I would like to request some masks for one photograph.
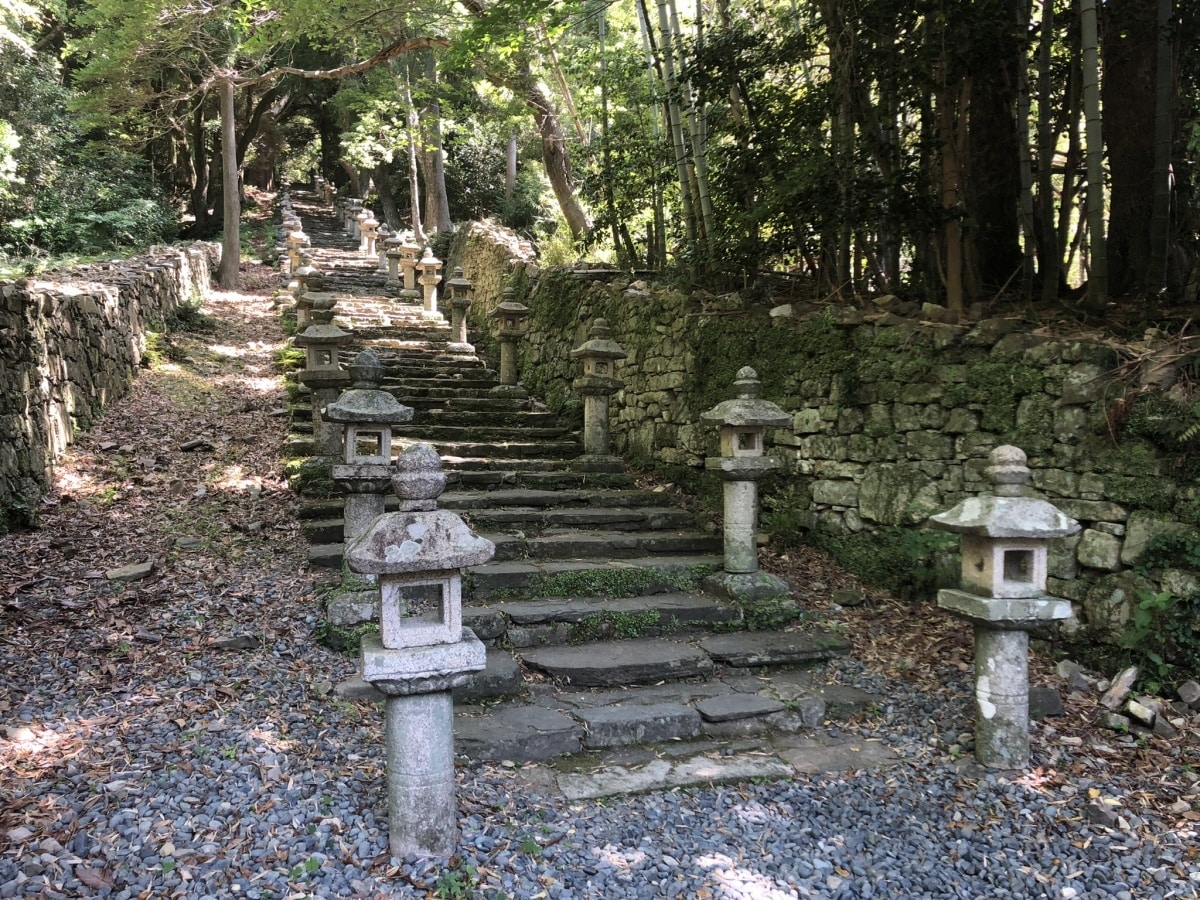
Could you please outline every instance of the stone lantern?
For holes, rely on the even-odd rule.
[[[289,232],[287,238],[287,244],[289,260],[289,272],[295,272],[300,266],[300,255],[303,249],[310,246],[310,241],[308,237],[300,228],[298,223],[294,230]]]
[[[343,388],[350,383],[350,377],[340,366],[339,351],[352,340],[353,336],[332,323],[333,294],[315,294],[310,292],[313,323],[294,339],[294,344],[306,350],[306,368],[298,374],[299,381],[312,392],[312,409],[315,451],[319,456],[336,457],[341,451],[340,428],[324,418],[324,407],[333,402]]]
[[[724,483],[724,575],[716,579],[728,596],[743,600],[757,600],[788,595],[788,589],[782,581],[759,570],[757,551],[758,502],[757,481],[777,468],[780,461],[764,454],[765,428],[787,426],[792,419],[774,403],[759,398],[760,383],[755,369],[744,367],[738,371],[734,384],[738,394],[735,399],[723,401],[700,416],[701,422],[720,428],[720,457],[705,458],[706,468],[717,473]]]
[[[399,232],[388,237],[384,242],[387,271],[385,283],[388,287],[395,288],[400,287],[402,283],[400,279],[399,267],[401,258],[401,246],[404,242],[404,238]]]
[[[344,229],[346,218],[346,208],[347,202],[345,198],[337,194],[334,199],[334,211],[336,220],[342,223]]]
[[[390,227],[386,221],[380,224],[376,233],[376,240],[375,244],[377,260],[377,267],[376,272],[380,274],[386,274],[388,269],[387,256],[386,257],[387,248],[386,243],[392,234]]]
[[[451,309],[451,344],[449,349],[455,352],[474,353],[474,347],[467,342],[467,312],[472,302],[471,295],[472,283],[465,277],[462,267],[456,267],[453,272],[453,277],[445,283],[448,293],[448,303]]]
[[[627,358],[628,353],[611,338],[611,332],[606,319],[596,318],[589,333],[589,339],[571,352],[571,358],[583,361],[583,375],[573,381],[573,386],[584,398],[584,443],[585,453],[592,456],[609,456],[609,398],[624,386],[624,382],[615,376],[615,362]]]
[[[348,369],[353,385],[325,409],[324,418],[343,427],[343,463],[333,465],[331,474],[335,483],[346,491],[343,532],[346,543],[359,536],[374,519],[384,513],[384,496],[392,476],[392,427],[411,421],[414,409],[398,402],[392,394],[379,389],[383,374],[383,367],[375,353],[365,350],[357,355]]]
[[[438,303],[437,286],[442,279],[440,273],[443,263],[433,255],[432,247],[426,247],[423,255],[416,267],[419,274],[418,280],[423,290],[423,309],[425,316],[438,316]]]
[[[323,285],[323,278],[321,272],[312,265],[312,254],[307,250],[303,250],[300,255],[300,266],[293,272],[289,287],[299,306],[300,297],[311,291],[319,291]],[[302,324],[307,326],[307,320]],[[301,324],[298,319],[297,325]]]
[[[372,210],[365,208],[358,217],[360,238],[360,245],[359,249],[361,254],[371,258],[375,257],[375,246],[376,234],[379,222],[375,217]]]
[[[326,206],[333,205],[334,199],[335,189],[332,183],[327,180],[323,185],[323,199]]]
[[[529,313],[528,307],[515,301],[513,288],[507,286],[502,293],[502,301],[493,309],[491,316],[498,324],[497,335],[500,342],[500,384],[490,390],[492,394],[519,399],[524,399],[529,395],[518,383],[517,360],[517,346],[520,339],[525,333],[525,321]]]
[[[494,544],[472,532],[458,515],[435,507],[446,480],[436,453],[429,444],[415,444],[399,455],[393,485],[401,501],[401,511],[377,517],[360,537],[347,546],[346,561],[352,572],[378,576],[381,611],[381,633],[363,636],[361,647],[362,678],[386,695],[385,714],[389,843],[392,855],[451,856],[457,844],[452,691],[486,666],[486,649],[470,629],[462,627],[461,568],[487,562],[494,554]]]
[[[403,272],[403,288],[400,296],[415,299],[420,298],[420,292],[417,288],[417,266],[422,247],[410,236],[406,236],[405,240],[400,245],[400,258],[399,265]]]
[[[1043,499],[1023,496],[1030,475],[1024,452],[1015,446],[1000,446],[991,451],[987,473],[995,485],[994,494],[967,498],[949,511],[930,517],[930,526],[961,535],[961,588],[939,590],[938,606],[973,623],[975,640],[976,756],[980,763],[991,768],[1018,769],[1027,765],[1029,757],[1028,666],[1028,631],[1045,623],[1070,617],[1073,612],[1069,601],[1046,595],[1048,541],[1079,532],[1080,524]]]
[[[356,239],[359,237],[358,228],[358,217],[362,210],[363,200],[356,198],[347,198],[345,209],[345,229],[350,236]]]

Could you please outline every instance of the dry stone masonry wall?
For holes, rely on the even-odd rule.
[[[187,247],[162,249],[125,261],[87,265],[13,283],[0,283],[0,530],[30,521],[50,478],[55,460],[71,442],[77,429],[87,427],[108,403],[126,392],[141,361],[148,331],[159,330],[181,305],[199,300],[207,289],[220,252],[214,244],[194,244]]]
[[[725,397],[739,367],[749,364],[759,372],[763,393],[791,415],[791,426],[773,431],[773,454],[782,459],[786,476],[765,505],[794,528],[848,543],[874,535],[913,535],[930,515],[989,488],[984,473],[992,448],[1015,443],[1029,453],[1033,489],[1083,524],[1081,534],[1053,542],[1049,565],[1049,591],[1074,602],[1078,617],[1063,627],[1115,641],[1147,591],[1168,591],[1182,597],[1200,592],[1196,560],[1163,558],[1162,535],[1200,547],[1200,486],[1170,439],[1156,435],[1155,422],[1191,406],[1166,383],[1148,389],[1121,364],[1131,355],[1109,341],[1027,333],[1016,319],[994,318],[960,326],[840,307],[798,316],[791,307],[756,307],[740,298],[653,288],[615,272],[581,274],[552,268],[542,272],[523,300],[531,309],[529,334],[521,344],[520,374],[527,387],[557,410],[579,405],[569,383],[580,374],[569,352],[583,342],[594,318],[605,317],[628,357],[615,368],[625,387],[611,399],[613,451],[652,464],[699,466],[715,449],[715,432],[699,425],[700,414]],[[459,264],[468,267],[472,251],[467,246]]]

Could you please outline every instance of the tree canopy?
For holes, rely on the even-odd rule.
[[[0,103],[0,248],[12,258],[165,238],[175,230],[202,237],[235,223],[240,183],[270,189],[320,173],[352,195],[367,195],[393,226],[437,232],[464,218],[492,215],[528,233],[551,259],[591,253],[628,268],[674,268],[714,284],[756,282],[766,271],[826,298],[892,292],[960,308],[1003,292],[1033,302],[1074,300],[1099,313],[1110,295],[1194,301],[1200,279],[1200,236],[1195,165],[1200,133],[1200,10],[1177,0],[811,0],[784,3],[777,0],[460,0],[456,3],[299,0],[0,0],[0,72],[8,89]]]

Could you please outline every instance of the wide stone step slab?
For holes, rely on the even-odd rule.
[[[797,632],[743,632],[712,636],[700,642],[700,647],[714,660],[725,665],[742,668],[809,665],[850,653],[850,642],[840,636],[829,633],[808,634]]]
[[[563,713],[537,706],[513,705],[494,707],[477,715],[457,715],[455,721],[455,748],[457,752],[478,760],[509,760],[520,762],[545,760],[576,753],[582,749],[584,727],[579,721]]]
[[[637,582],[637,593],[646,594],[675,592],[679,590],[677,579],[715,571],[721,567],[723,557],[713,554],[637,558],[608,562],[578,560],[566,561],[495,561],[469,569],[471,594],[477,602],[499,593],[518,599],[522,592],[535,588],[538,595],[547,595],[546,588],[565,581],[609,584],[626,577]]]
[[[649,683],[658,681],[710,676],[713,671],[712,661],[703,651],[682,642],[653,639],[608,642],[601,645],[584,645],[569,647],[546,647],[520,651],[518,655],[523,663],[560,681],[579,687],[586,687]]]

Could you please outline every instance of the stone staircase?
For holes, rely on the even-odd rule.
[[[535,402],[494,395],[498,376],[473,354],[448,352],[449,327],[384,294],[383,280],[334,221],[332,212],[300,196],[297,206],[315,246],[315,264],[328,275],[324,290],[340,294],[334,320],[356,336],[342,363],[365,346],[375,351],[385,366],[384,388],[415,411],[412,421],[394,432],[398,442],[429,441],[438,451],[449,480],[438,506],[456,512],[497,546],[493,561],[471,569],[464,581],[464,621],[489,647],[487,669],[459,692],[458,749],[475,758],[521,761],[648,743],[744,738],[770,731],[790,733],[860,709],[873,698],[852,689],[825,684],[813,666],[849,650],[845,640],[807,626],[784,631],[746,631],[747,611],[703,592],[703,579],[721,566],[722,538],[713,528],[704,529],[670,490],[642,488],[617,459],[586,456],[577,433]],[[341,500],[309,498],[300,507],[312,565],[338,568],[342,558]],[[371,614],[370,594],[348,594],[329,616],[335,628],[350,629]],[[311,412],[302,400],[295,405],[292,455],[311,450]],[[359,679],[338,686],[344,697],[373,697],[375,691]]]

